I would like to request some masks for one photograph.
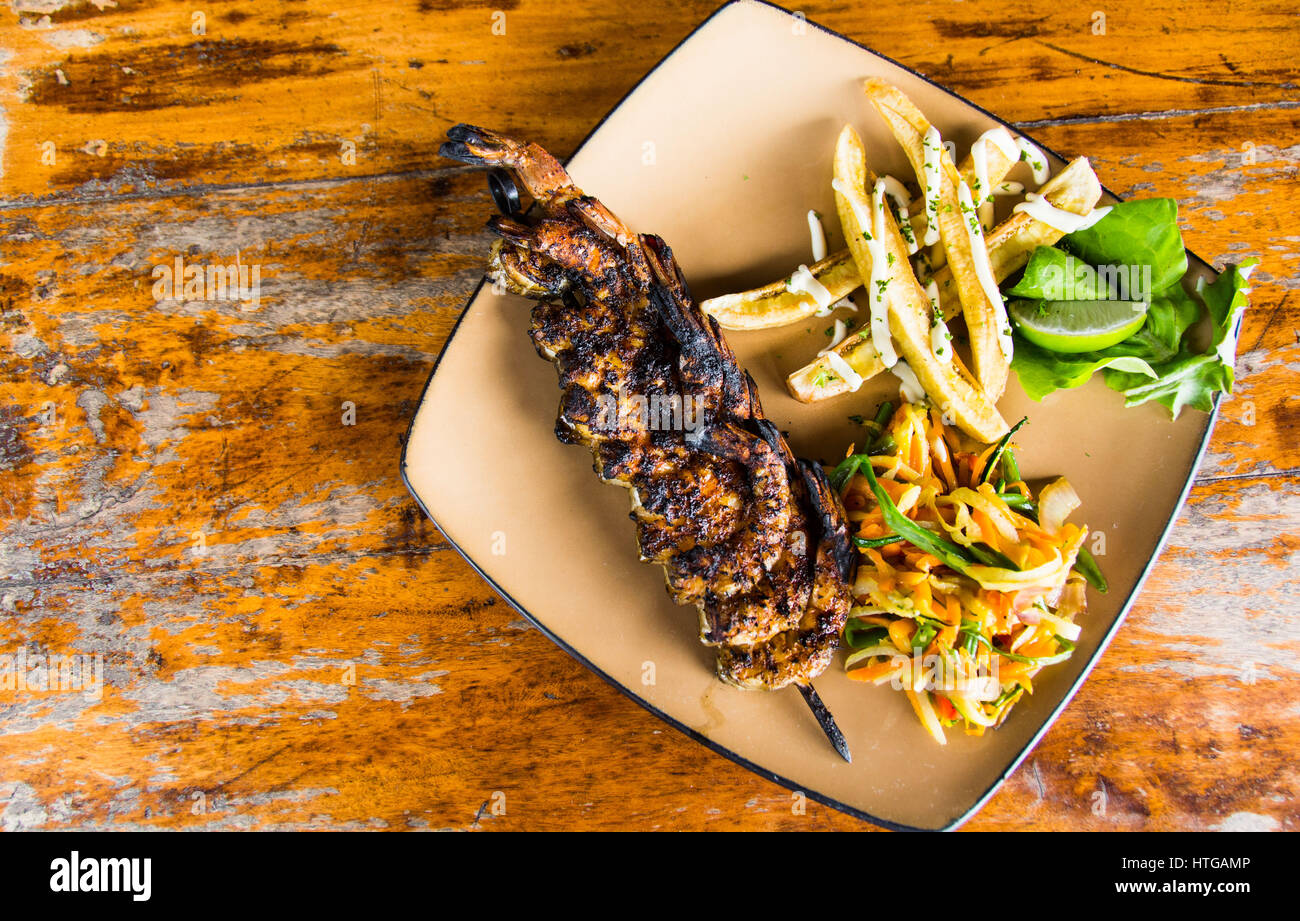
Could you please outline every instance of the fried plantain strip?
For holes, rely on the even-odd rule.
[[[1035,248],[1055,244],[1063,235],[1062,231],[1023,212],[1016,212],[987,234],[986,241],[994,274],[1000,282],[1026,265]],[[1078,157],[1045,184],[1038,192],[1054,207],[1080,215],[1090,214],[1100,199],[1102,190],[1099,180],[1086,157]]]
[[[926,393],[966,433],[990,443],[1008,430],[1007,423],[955,355],[950,362],[941,362],[934,356],[930,343],[931,306],[908,261],[908,248],[889,208],[883,208],[883,244],[888,260],[887,265],[874,267],[882,278],[888,309],[889,332]],[[866,235],[870,229],[863,226],[858,214],[872,215],[872,202],[866,191],[869,182],[873,188],[877,177],[868,170],[862,141],[852,126],[845,126],[837,142],[834,161],[837,209],[854,260],[862,277],[871,279],[873,263]],[[871,333],[865,330],[854,337],[870,345]]]
[[[725,295],[703,301],[701,307],[705,313],[714,316],[724,329],[751,330],[775,328],[800,322],[816,314],[821,307],[812,296],[803,292],[793,292],[787,287],[791,275],[759,288]],[[844,248],[809,266],[813,278],[826,288],[832,298],[838,301],[863,284],[849,250]],[[1007,158],[996,145],[988,145],[987,166],[990,185],[997,188],[1016,161]],[[910,201],[908,222],[914,239],[919,240],[925,236],[926,224],[923,196]],[[926,257],[935,273],[947,262],[942,248],[936,245]],[[968,154],[961,166],[962,175],[973,188],[976,181],[973,158]]]
[[[1063,234],[1060,230],[1036,219],[1024,212],[1016,212],[988,233],[987,243],[994,276],[1000,283],[1025,266],[1036,247],[1055,244]],[[1088,214],[1095,206],[1101,194],[1100,184],[1087,159],[1080,156],[1042,187],[1041,193],[1052,206],[1078,214]],[[850,388],[841,376],[835,375],[829,359],[823,355],[788,376],[787,386],[791,395],[802,402],[816,402],[849,392]],[[868,338],[854,334],[833,349],[863,379],[872,377],[886,369]],[[940,308],[944,320],[950,320],[961,312],[950,269],[946,267],[933,275],[940,293]]]
[[[945,149],[940,145],[930,152],[932,164],[937,157],[937,204],[932,215],[944,247],[967,327],[975,373],[986,394],[994,401],[1004,391],[1010,364],[1010,327],[1002,297],[986,290],[979,277],[978,259],[968,228],[979,224],[973,204],[963,205],[961,189],[969,190]],[[872,78],[865,81],[865,90],[869,100],[886,122],[911,163],[917,180],[924,187],[926,183],[927,146],[936,146],[926,138],[932,127],[924,115],[900,90],[883,80]]]
[[[793,324],[816,314],[821,307],[811,294],[789,290],[787,277],[760,288],[726,295],[704,301],[700,306],[705,313],[716,318],[723,329],[750,330],[773,328]],[[832,254],[808,267],[813,278],[826,289],[833,302],[840,300],[862,284],[855,265],[847,249]]]
[[[1018,160],[1007,157],[998,144],[985,143],[986,172],[990,188],[997,189]],[[963,181],[971,188],[973,193],[982,198],[987,198],[989,190],[980,191],[973,151],[968,152],[958,169]],[[936,274],[948,261],[943,245],[935,244],[927,255],[932,273]],[[922,195],[914,205],[914,209],[922,219],[918,239],[923,239],[925,232],[925,202],[924,187],[922,183]],[[981,219],[986,213],[991,214],[991,202],[988,208],[980,208]]]

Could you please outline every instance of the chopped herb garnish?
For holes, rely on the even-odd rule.
[[[1031,159],[1029,152],[1026,150],[1022,150],[1019,159],[1030,164],[1034,170],[1039,170],[1043,169],[1043,165],[1042,161]]]

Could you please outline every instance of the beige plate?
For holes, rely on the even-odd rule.
[[[558,395],[554,368],[536,355],[526,334],[530,302],[481,287],[468,306],[431,377],[410,431],[402,466],[408,487],[444,534],[501,594],[558,644],[649,709],[725,756],[831,806],[887,826],[950,829],[972,814],[1016,767],[1080,684],[1132,601],[1187,491],[1213,418],[1187,409],[1176,423],[1156,404],[1129,409],[1100,381],[1032,403],[1012,380],[1000,407],[1006,419],[1031,418],[1017,438],[1026,476],[1068,475],[1084,502],[1075,518],[1104,533],[1108,595],[1093,593],[1078,651],[1068,663],[1048,669],[1002,728],[980,739],[952,732],[946,748],[931,742],[900,693],[850,682],[838,662],[815,683],[852,747],[852,765],[836,756],[794,688],[774,693],[733,690],[713,678],[713,653],[697,641],[697,614],[668,601],[660,568],[639,563],[626,490],[598,483],[586,448],[563,446],[552,435]],[[673,247],[700,299],[764,283],[810,257],[805,211],[834,215],[829,166],[835,139],[846,120],[859,127],[875,171],[907,177],[907,162],[860,91],[862,78],[879,75],[899,85],[962,151],[996,118],[862,46],[765,4],[743,0],[722,7],[650,73],[594,130],[568,164],[576,182],[639,231],[660,233]],[[783,377],[824,347],[826,319],[794,327],[728,336],[741,362],[757,380],[765,408],[799,455],[835,462],[858,433],[848,419],[898,392],[883,381],[821,405],[799,405],[786,394]],[[639,766],[615,765],[635,785]]]

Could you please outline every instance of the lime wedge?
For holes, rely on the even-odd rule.
[[[1020,333],[1029,341],[1043,348],[1060,353],[1076,353],[1100,350],[1124,340],[1136,333],[1145,322],[1150,302],[1102,300],[1036,301],[1030,300],[1013,300],[1008,305],[1008,312]]]

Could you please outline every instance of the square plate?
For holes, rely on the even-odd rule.
[[[653,712],[728,758],[839,810],[897,829],[950,829],[969,817],[1015,769],[1078,687],[1129,608],[1188,490],[1214,418],[1188,409],[1176,423],[1155,403],[1125,410],[1121,396],[1097,381],[1034,404],[1012,379],[999,407],[1006,419],[1031,418],[1018,437],[1022,469],[1029,478],[1067,474],[1084,502],[1076,518],[1104,535],[1109,594],[1092,593],[1075,657],[1045,672],[1001,728],[979,739],[952,732],[946,748],[932,742],[902,694],[849,681],[838,662],[815,682],[853,749],[852,765],[838,758],[795,691],[747,692],[724,686],[714,676],[714,653],[698,642],[696,612],[669,601],[660,568],[639,563],[626,492],[596,480],[587,448],[564,446],[552,434],[558,396],[554,367],[537,356],[527,334],[529,301],[479,286],[438,360],[410,429],[401,467],[409,489],[447,538],[497,591],[560,646]],[[640,82],[585,140],[568,164],[575,181],[638,231],[660,233],[675,250],[698,299],[765,283],[809,259],[805,214],[810,207],[834,214],[829,164],[836,136],[847,120],[859,128],[875,171],[910,178],[907,160],[861,92],[864,77],[882,76],[905,91],[961,151],[998,119],[882,56],[772,5],[741,0],[720,8]],[[756,379],[767,415],[786,431],[795,454],[834,461],[859,433],[847,418],[898,392],[888,375],[855,393],[809,407],[786,393],[783,376],[823,348],[825,320],[771,331],[727,334],[740,361]],[[618,766],[634,784],[637,766]]]

